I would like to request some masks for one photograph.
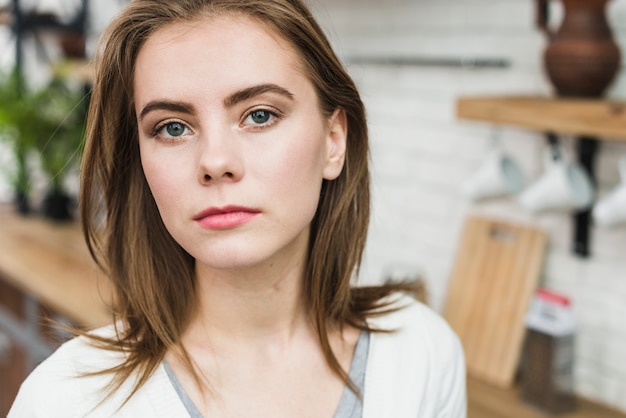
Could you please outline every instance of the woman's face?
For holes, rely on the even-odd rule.
[[[219,17],[191,23],[172,24],[155,32],[141,49],[136,62],[134,89],[141,158],[144,173],[166,228],[176,241],[201,264],[211,269],[246,268],[273,264],[281,260],[302,260],[307,250],[310,223],[316,211],[323,179],[334,179],[339,175],[343,166],[347,130],[344,112],[336,111],[328,120],[321,115],[314,87],[307,77],[293,47],[258,23],[246,17]]]

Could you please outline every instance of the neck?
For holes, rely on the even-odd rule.
[[[191,328],[202,329],[197,335],[210,335],[212,340],[244,340],[248,342],[268,340],[290,340],[297,331],[308,327],[309,321],[302,289],[304,263],[300,262],[281,266],[272,265],[250,270],[213,270],[199,264],[196,268],[198,307]]]

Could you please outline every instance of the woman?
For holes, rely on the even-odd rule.
[[[465,417],[464,363],[459,342],[442,319],[407,295],[410,285],[402,284],[358,288],[349,284],[361,261],[369,215],[369,181],[367,131],[363,106],[353,82],[342,67],[312,15],[299,0],[134,0],[106,30],[97,57],[97,71],[89,116],[82,185],[82,215],[87,241],[97,261],[105,268],[116,289],[115,324],[71,340],[37,368],[25,382],[9,416],[14,417],[134,416],[167,417]],[[103,225],[95,221],[103,205],[106,210]]]

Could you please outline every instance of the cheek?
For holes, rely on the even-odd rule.
[[[307,175],[312,178],[322,177],[326,154],[326,134],[322,120],[316,112],[310,111],[311,115],[298,121],[297,125],[291,135],[292,140],[283,158],[283,164],[285,169],[297,174],[301,172],[303,176]]]
[[[323,137],[323,133],[300,135],[294,143],[280,153],[274,155],[274,160],[267,167],[266,173],[272,172],[272,182],[279,191],[293,197],[294,204],[317,204],[323,177],[324,157],[325,153]]]
[[[174,198],[180,191],[181,180],[177,176],[178,170],[173,169],[172,164],[163,158],[159,158],[154,155],[142,152],[141,157],[142,168],[147,182],[153,196],[162,215],[165,215],[163,209],[180,200]]]

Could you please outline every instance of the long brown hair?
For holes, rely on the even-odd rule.
[[[102,373],[113,373],[112,391],[133,374],[138,373],[135,390],[141,387],[159,365],[168,349],[177,349],[196,377],[192,364],[180,342],[181,336],[189,322],[194,308],[194,259],[176,243],[164,227],[143,173],[139,156],[138,134],[133,95],[133,84],[135,60],[143,44],[156,30],[172,23],[198,20],[222,14],[242,14],[255,19],[292,45],[317,92],[322,114],[328,117],[337,109],[343,109],[347,115],[348,133],[345,165],[338,179],[323,182],[317,213],[312,221],[308,257],[304,280],[304,292],[313,323],[329,366],[354,390],[352,383],[338,362],[329,344],[328,333],[331,326],[351,326],[372,331],[364,319],[386,310],[385,297],[396,290],[408,288],[404,285],[385,285],[370,287],[351,287],[351,277],[358,272],[365,244],[370,213],[369,149],[365,110],[355,85],[332,50],[330,43],[306,6],[299,0],[133,0],[110,25],[101,38],[96,57],[96,77],[88,116],[87,139],[82,169],[81,212],[85,236],[92,255],[109,276],[116,290],[115,319],[122,322],[115,339],[95,338],[101,347],[126,352],[124,363]]]

